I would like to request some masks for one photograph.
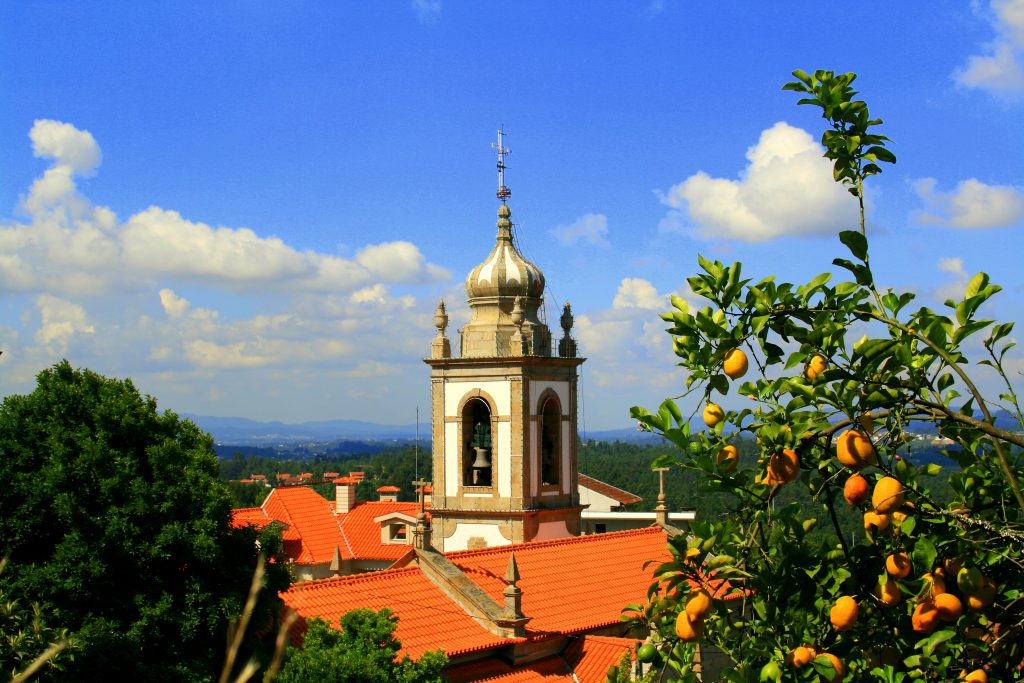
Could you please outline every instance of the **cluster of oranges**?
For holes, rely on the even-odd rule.
[[[705,589],[698,589],[690,594],[683,610],[681,610],[677,618],[675,627],[677,636],[684,642],[692,642],[700,639],[703,635],[705,619],[712,609],[713,603],[710,595]]]

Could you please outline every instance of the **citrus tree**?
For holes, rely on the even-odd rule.
[[[1024,556],[1023,437],[996,425],[997,407],[1022,422],[1018,400],[1003,362],[1014,324],[981,319],[982,305],[1000,290],[984,272],[972,277],[961,299],[946,301],[944,311],[913,307],[914,294],[879,288],[872,270],[864,221],[865,180],[896,159],[852,85],[856,74],[794,71],[795,81],[783,86],[804,96],[798,102],[820,108],[827,125],[821,140],[837,181],[846,185],[860,207],[860,226],[838,235],[849,254],[832,262],[849,275],[838,283],[826,272],[803,284],[742,278],[740,262],[728,265],[698,257],[701,272],[687,281],[708,304],[694,311],[680,298],[671,299],[675,310],[664,314],[680,364],[688,372],[686,393],[662,403],[656,413],[635,406],[631,411],[642,427],[662,434],[684,451],[683,458],[665,457],[654,464],[697,472],[702,491],[728,494],[732,514],[691,524],[690,533],[670,539],[673,560],[656,568],[647,603],[629,607],[626,617],[649,627],[662,654],[681,680],[696,680],[696,646],[714,646],[733,660],[722,676],[728,681],[1015,681],[1024,677]],[[925,422],[947,440],[948,467],[916,461],[913,430]],[[975,374],[990,371],[1006,389],[994,401],[980,393]],[[741,438],[755,439],[760,459],[743,463],[733,442]],[[731,392],[751,401],[743,410],[722,410],[714,400]],[[855,513],[864,523],[852,538],[840,530],[839,518]],[[938,476],[948,480],[953,499],[938,499],[928,487]],[[787,487],[798,490],[811,504],[778,503]],[[691,431],[690,418],[701,412],[707,430]]]

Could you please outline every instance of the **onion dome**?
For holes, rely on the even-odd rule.
[[[538,299],[544,294],[544,278],[542,272],[519,252],[514,243],[511,232],[510,209],[506,203],[499,206],[497,226],[498,231],[496,244],[486,259],[471,272],[466,281],[466,290],[470,299],[482,297],[515,297],[519,296]]]

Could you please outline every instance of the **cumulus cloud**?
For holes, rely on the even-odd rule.
[[[159,295],[160,301],[163,308],[168,317],[172,319],[179,319],[185,316],[191,306],[188,300],[178,296],[170,289],[165,288],[160,290]]]
[[[591,245],[603,247],[610,247],[606,237],[608,233],[607,217],[602,214],[588,213],[573,223],[566,225],[559,225],[549,231],[563,245],[570,246],[582,241]]]
[[[844,188],[833,181],[831,163],[822,157],[822,149],[807,131],[779,122],[762,133],[757,143],[747,150],[748,164],[736,180],[712,177],[702,171],[674,186],[661,200],[673,210],[662,220],[660,227],[663,231],[686,231],[704,239],[731,239],[754,243],[767,241],[788,235],[830,234],[853,227],[856,222],[856,206]]]
[[[613,309],[634,308],[657,310],[666,309],[669,305],[666,296],[659,295],[655,287],[647,280],[640,278],[624,278],[621,282],[612,303]]]
[[[984,54],[970,56],[967,63],[953,73],[954,80],[961,86],[981,89],[997,94],[1014,94],[1024,93],[1024,0],[994,0],[991,4],[992,22],[996,32],[996,38],[984,47]]]
[[[973,178],[961,181],[952,192],[943,193],[936,190],[936,181],[932,178],[924,178],[915,182],[914,187],[925,207],[914,216],[920,224],[972,229],[981,228],[1008,227],[1018,224],[1024,215],[1024,193],[1019,188],[1001,185],[988,185]]]
[[[94,206],[77,192],[74,177],[95,171],[101,160],[100,148],[91,134],[59,121],[41,120],[34,125],[30,135],[36,155],[54,160],[52,166],[34,183],[22,205],[30,217],[29,223],[0,225],[0,284],[13,291],[44,291],[71,294],[97,294],[116,289],[140,288],[167,277],[242,290],[268,290],[351,291],[378,283],[421,283],[442,281],[451,278],[447,270],[427,261],[416,245],[403,241],[366,245],[352,259],[293,248],[278,237],[261,235],[245,227],[212,226],[187,219],[176,211],[152,205],[121,222],[110,208]]]
[[[85,309],[81,306],[66,300],[42,293],[34,299],[41,318],[41,324],[34,336],[35,340],[49,349],[52,353],[61,354],[66,353],[73,337],[79,334],[92,334],[95,328],[88,323]]]

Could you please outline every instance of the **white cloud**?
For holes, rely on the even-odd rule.
[[[99,165],[102,158],[99,146],[90,132],[77,129],[73,125],[53,120],[37,119],[28,135],[33,144],[33,152],[36,157],[54,159],[58,168],[65,168],[70,172],[81,175],[91,175]]]
[[[160,290],[159,295],[160,301],[163,308],[168,317],[172,319],[179,319],[185,316],[191,306],[188,300],[178,296],[170,289],[165,288]]]
[[[925,178],[918,181],[913,185],[925,208],[916,214],[916,221],[922,224],[964,228],[982,228],[1005,227],[1016,225],[1024,215],[1024,193],[1019,189],[1011,186],[987,185],[973,178],[961,181],[953,192],[947,193],[937,192],[935,179]]]
[[[45,294],[41,294],[34,299],[41,318],[41,324],[34,336],[35,340],[49,349],[51,353],[64,354],[68,351],[72,338],[78,334],[92,334],[95,328],[88,323],[85,309],[81,306],[60,298]]]
[[[573,223],[566,225],[560,225],[548,231],[564,245],[571,246],[582,240],[589,244],[602,247],[610,247],[609,242],[604,238],[608,235],[607,217],[602,214],[588,213]]]
[[[621,282],[612,303],[613,309],[632,308],[639,308],[657,310],[667,309],[669,304],[667,297],[659,295],[656,289],[649,281],[639,278],[624,278]]]
[[[947,257],[939,260],[937,266],[940,271],[951,275],[952,279],[937,289],[935,295],[936,301],[943,302],[949,299],[959,300],[963,297],[968,281],[968,276],[961,257]]]
[[[168,277],[240,290],[272,290],[351,291],[378,283],[423,283],[450,279],[450,272],[428,261],[413,243],[398,241],[365,246],[351,259],[309,251],[299,251],[275,236],[262,236],[247,228],[217,227],[189,220],[176,211],[152,206],[121,222],[111,209],[94,206],[76,191],[74,176],[94,172],[101,160],[100,148],[91,135],[63,122],[37,121],[30,134],[36,154],[55,161],[33,185],[23,205],[31,220],[26,224],[0,224],[0,281],[8,290],[98,294],[116,289],[138,289]]]
[[[985,90],[997,94],[1024,93],[1024,0],[994,0],[991,4],[993,25],[997,34],[994,40],[985,47],[985,54],[969,56],[967,64],[954,71],[953,77],[959,85]]]
[[[661,230],[690,231],[705,239],[732,239],[748,242],[763,242],[787,235],[831,234],[856,225],[856,205],[844,187],[834,182],[830,162],[822,157],[822,149],[805,130],[779,122],[762,133],[756,145],[749,148],[746,155],[749,162],[737,180],[710,177],[706,172],[700,172],[675,185],[661,200],[673,209],[661,222]]]

